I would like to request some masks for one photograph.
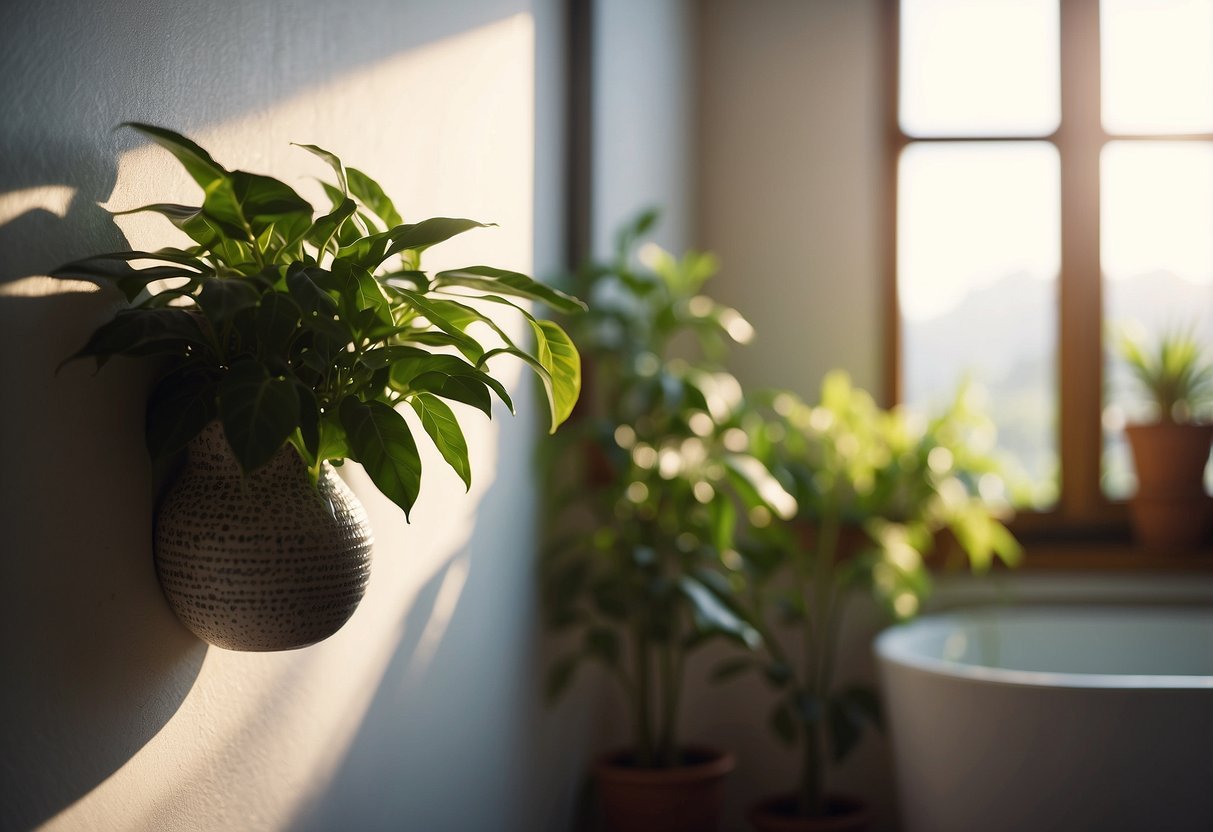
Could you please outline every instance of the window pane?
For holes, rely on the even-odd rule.
[[[1111,142],[1101,156],[1101,201],[1104,316],[1112,333],[1124,328],[1151,343],[1165,330],[1189,326],[1213,350],[1213,142]],[[1135,484],[1122,432],[1125,422],[1148,417],[1149,411],[1122,363],[1110,354],[1105,373],[1103,488],[1108,497],[1119,498],[1132,494]],[[1213,469],[1206,480],[1213,488]]]
[[[1040,136],[1054,132],[1060,121],[1059,60],[1059,20],[1057,0],[901,0],[900,122],[906,134],[918,136]]]
[[[969,377],[988,392],[987,410],[998,427],[998,446],[1013,456],[1012,500],[1018,505],[1044,508],[1055,502],[1058,484],[1056,362],[1056,301],[1060,253],[1059,162],[1054,146],[1041,142],[1001,143],[923,143],[910,144],[900,159],[898,210],[898,294],[902,328],[901,365],[905,403],[915,410],[935,409],[950,400],[962,379]]]
[[[1113,133],[1176,133],[1213,131],[1213,0],[1102,0],[1100,8],[1102,51],[1102,106],[1104,128]]]

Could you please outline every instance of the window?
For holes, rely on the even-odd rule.
[[[1014,468],[1009,497],[1021,511],[1020,529],[1116,533],[1127,528],[1121,502],[1134,487],[1121,430],[1136,406],[1120,366],[1105,359],[1106,335],[1123,327],[1155,332],[1166,326],[1189,325],[1213,345],[1213,0],[899,0],[896,10],[895,183],[895,365],[892,398],[923,409],[939,403],[967,376],[982,389]]]

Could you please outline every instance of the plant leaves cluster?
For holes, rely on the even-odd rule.
[[[735,612],[726,563],[739,558],[734,540],[754,512],[766,517],[794,512],[794,501],[750,450],[739,418],[747,410],[741,385],[719,364],[730,344],[747,341],[753,330],[740,314],[703,294],[703,286],[717,269],[713,256],[692,252],[678,258],[652,245],[638,245],[656,222],[656,212],[645,212],[620,232],[614,259],[584,268],[578,276],[578,293],[590,300],[590,311],[575,322],[574,336],[588,355],[593,378],[587,388],[584,414],[553,448],[553,537],[543,559],[543,593],[549,626],[575,635],[575,649],[552,665],[547,692],[557,697],[582,663],[594,662],[606,667],[628,697],[638,766],[668,766],[678,763],[676,722],[686,655],[712,638],[726,638],[749,650],[758,647],[759,634]]]
[[[553,431],[571,412],[580,391],[580,361],[576,347],[561,327],[528,311],[533,302],[569,315],[585,309],[580,300],[518,273],[479,264],[430,274],[421,267],[425,250],[485,224],[470,219],[437,217],[407,224],[376,181],[316,145],[299,145],[326,163],[332,176],[323,184],[330,206],[320,213],[285,182],[267,176],[224,168],[196,143],[172,131],[145,124],[129,125],[170,152],[202,190],[200,204],[154,203],[122,213],[151,212],[162,215],[190,239],[189,247],[101,254],[61,266],[55,276],[92,279],[118,287],[131,305],[99,328],[73,358],[94,357],[99,366],[115,355],[161,357],[166,368],[149,401],[147,427],[148,450],[157,458],[178,452],[213,419],[220,419],[235,456],[246,473],[258,468],[289,442],[317,477],[324,462],[352,459],[362,464],[377,487],[408,514],[421,490],[421,463],[413,428],[397,407],[407,403],[425,434],[466,485],[472,481],[467,446],[453,402],[491,414],[493,397],[514,409],[509,395],[488,364],[495,356],[508,355],[524,361],[541,379],[547,394]],[[534,344],[515,341],[488,308],[525,319]]]
[[[841,370],[824,379],[819,404],[810,405],[788,392],[773,392],[742,418],[752,451],[795,498],[799,510],[792,521],[750,527],[739,545],[746,579],[733,602],[737,615],[762,635],[760,656],[719,666],[717,673],[723,679],[747,670],[761,672],[777,694],[768,722],[778,738],[805,751],[798,787],[800,813],[809,816],[824,812],[824,779],[828,761],[839,762],[854,748],[867,725],[880,725],[880,708],[875,692],[862,686],[836,686],[834,667],[847,597],[856,590],[869,592],[894,621],[915,615],[930,587],[925,557],[942,544],[964,556],[975,571],[986,571],[997,558],[1012,566],[1021,558],[1021,548],[983,496],[996,493],[1002,468],[993,447],[993,424],[975,405],[972,389],[963,385],[947,408],[928,419],[918,419],[903,407],[883,410]],[[787,632],[798,631],[798,642],[788,643]]]
[[[1161,332],[1155,343],[1148,345],[1127,328],[1116,334],[1115,347],[1161,422],[1187,423],[1203,415],[1202,410],[1213,404],[1213,361],[1196,335],[1194,326],[1183,328],[1178,327]]]

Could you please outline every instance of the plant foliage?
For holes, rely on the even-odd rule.
[[[942,539],[951,542],[979,572],[989,568],[996,557],[1012,565],[1020,559],[1021,548],[979,494],[994,491],[1000,467],[993,454],[993,424],[973,406],[969,389],[962,387],[948,409],[929,420],[916,420],[903,407],[885,411],[838,370],[824,379],[820,403],[811,406],[786,391],[771,395],[765,407],[755,409],[744,418],[750,451],[765,463],[795,498],[799,513],[789,522],[778,520],[752,527],[739,547],[744,557],[733,578],[735,614],[762,636],[760,658],[735,659],[717,668],[722,679],[748,670],[759,671],[778,693],[768,721],[779,739],[802,746],[803,760],[798,786],[800,815],[823,814],[826,760],[841,761],[854,748],[867,724],[881,724],[877,693],[861,685],[836,685],[835,668],[839,634],[849,594],[866,589],[895,621],[914,616],[930,586],[924,558]],[[798,633],[799,642],[788,643],[788,630]]]
[[[582,663],[595,662],[607,668],[627,697],[633,727],[635,764],[648,768],[679,764],[676,727],[685,659],[692,650],[712,637],[725,637],[753,650],[759,635],[733,612],[720,563],[737,558],[734,539],[751,512],[792,514],[793,500],[746,447],[738,419],[746,407],[740,384],[718,365],[730,344],[749,340],[751,328],[739,313],[701,293],[717,266],[712,255],[691,252],[679,259],[651,244],[638,249],[638,242],[653,226],[657,214],[647,211],[620,232],[614,260],[586,268],[579,276],[581,292],[590,300],[590,312],[576,320],[575,336],[590,357],[585,418],[574,420],[553,470],[555,485],[554,538],[543,560],[544,597],[550,626],[577,634],[576,647],[551,666],[548,694],[559,695]]]
[[[471,481],[467,445],[451,401],[491,414],[493,396],[513,410],[507,390],[493,375],[488,362],[498,354],[520,358],[538,374],[547,392],[553,432],[570,414],[580,390],[580,359],[572,341],[556,323],[534,317],[527,307],[535,301],[563,313],[580,312],[584,303],[525,275],[478,264],[431,274],[421,268],[425,250],[484,224],[470,219],[438,217],[407,224],[377,182],[319,146],[299,145],[326,163],[332,178],[323,185],[331,205],[321,214],[290,186],[272,177],[224,168],[196,143],[163,127],[127,124],[172,153],[202,190],[200,205],[157,203],[120,213],[155,212],[187,235],[192,246],[98,255],[61,266],[55,276],[92,279],[116,285],[131,305],[99,328],[73,358],[94,357],[99,367],[113,355],[163,357],[167,369],[150,397],[147,424],[148,449],[156,459],[180,451],[209,421],[218,418],[243,470],[253,471],[290,442],[317,478],[323,462],[352,459],[362,464],[377,487],[408,514],[420,491],[421,465],[413,430],[396,406],[409,404],[427,436],[466,485]],[[533,334],[534,346],[516,343],[487,311],[490,307],[523,317]]]
[[[1165,330],[1153,345],[1149,345],[1126,330],[1119,333],[1116,342],[1117,351],[1156,410],[1158,418],[1164,422],[1186,423],[1196,417],[1202,407],[1213,403],[1213,362],[1191,328]]]

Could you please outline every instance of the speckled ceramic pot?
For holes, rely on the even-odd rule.
[[[225,649],[246,651],[278,651],[308,646],[333,634],[349,619],[363,595],[368,578],[373,537],[362,505],[326,462],[317,489],[311,483],[306,466],[292,446],[285,446],[264,466],[245,478],[216,420],[189,445],[186,467],[158,506],[155,535],[155,560],[160,582],[175,613],[188,628],[205,641]]]

